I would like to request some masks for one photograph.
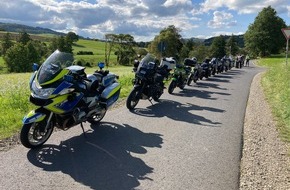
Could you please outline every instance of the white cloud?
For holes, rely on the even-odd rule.
[[[210,20],[208,23],[208,27],[213,28],[222,28],[236,25],[237,21],[233,20],[232,21],[233,15],[230,13],[228,13],[224,11],[214,11],[213,15],[213,20]]]
[[[151,40],[164,28],[170,25],[174,25],[180,28],[184,37],[190,37],[200,35],[209,36],[211,32],[221,28],[229,31],[237,28],[237,23],[236,12],[241,18],[246,13],[257,13],[264,7],[270,5],[274,7],[278,13],[284,13],[290,17],[290,11],[289,0],[200,0],[196,1],[190,0],[79,0],[1,0],[0,13],[0,22],[10,22],[43,27],[65,32],[73,31],[85,37],[101,38],[107,33],[127,33],[133,35],[135,39],[146,39]],[[204,30],[206,23],[211,30]],[[247,23],[243,24],[239,23],[239,27],[243,25],[246,27]],[[247,30],[238,28],[240,30]],[[208,18],[212,16],[212,19]]]
[[[206,12],[212,10],[216,10],[220,8],[225,7],[231,10],[234,10],[241,14],[246,14],[257,13],[261,11],[264,7],[271,6],[277,10],[279,10],[280,13],[285,12],[286,12],[286,6],[284,6],[289,4],[289,0],[205,0],[201,5],[201,10],[202,12]]]

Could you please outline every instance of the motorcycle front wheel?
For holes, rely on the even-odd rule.
[[[192,82],[194,77],[193,74],[190,74],[189,79],[188,77],[187,85],[190,86]]]
[[[20,140],[24,147],[34,149],[40,147],[48,140],[52,133],[54,127],[52,122],[49,123],[50,126],[49,126],[47,130],[44,130],[45,127],[47,122],[48,121],[44,120],[42,121],[33,123],[25,124],[22,127],[20,134]]]
[[[175,87],[176,89],[177,83],[175,80],[172,80],[168,88],[168,93],[171,94],[173,93],[174,89]]]
[[[128,97],[127,96],[126,106],[129,110],[133,110],[136,106],[138,103],[140,99],[138,96],[139,90],[139,89],[134,88],[130,93]]]

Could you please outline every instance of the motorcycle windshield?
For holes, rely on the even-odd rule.
[[[154,68],[150,68],[155,66],[154,60],[155,62],[155,59],[151,54],[147,54],[141,61],[137,69],[137,72],[141,71],[140,70],[140,68],[152,69]]]
[[[49,81],[53,80],[63,69],[72,65],[73,63],[73,55],[69,53],[61,52],[58,50],[57,50],[51,54],[44,62],[39,69],[37,77],[39,84],[47,83]]]

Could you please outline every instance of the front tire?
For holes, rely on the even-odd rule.
[[[189,86],[190,86],[192,82],[194,77],[192,73],[188,79],[187,84]]]
[[[176,89],[177,83],[175,80],[172,80],[168,88],[168,93],[171,94],[173,93],[174,89],[175,87]]]
[[[26,124],[23,125],[20,134],[20,140],[24,147],[33,149],[41,147],[49,138],[51,136],[54,127],[52,122],[51,121],[48,128],[45,132],[43,129],[47,123],[46,120],[44,120],[39,122]]]
[[[129,110],[133,110],[136,106],[138,103],[140,99],[138,96],[139,92],[139,89],[134,88],[130,93],[128,97],[126,102],[126,106]]]

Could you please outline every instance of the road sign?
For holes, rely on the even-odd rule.
[[[288,63],[288,45],[290,37],[290,28],[285,28],[281,29],[285,37],[287,42],[286,43],[286,66]]]
[[[290,39],[290,28],[285,28],[281,29],[284,35],[287,40]]]

